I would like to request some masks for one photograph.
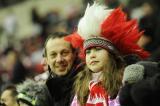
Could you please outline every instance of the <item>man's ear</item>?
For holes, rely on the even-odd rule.
[[[50,66],[48,64],[48,70],[50,74],[52,73],[51,70]]]
[[[44,57],[46,64],[48,64],[48,58],[46,57]]]
[[[49,74],[48,80],[51,79],[52,79],[52,72],[50,66],[48,64],[48,68]]]

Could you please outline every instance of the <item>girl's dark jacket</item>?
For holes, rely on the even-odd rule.
[[[53,106],[69,106],[72,101],[72,100],[74,96],[73,89],[73,85],[75,78],[75,77],[80,70],[82,70],[82,69],[84,65],[83,63],[79,64],[81,62],[77,61],[79,62],[74,62],[74,65],[73,66],[67,75],[63,76],[60,77],[55,75],[49,78],[46,83],[49,91],[52,97],[53,101]]]

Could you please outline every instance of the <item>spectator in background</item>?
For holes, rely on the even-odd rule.
[[[67,13],[67,17],[66,21],[67,31],[71,33],[72,32],[77,28],[77,24],[81,16],[81,14],[80,9],[75,6],[76,5],[71,5],[68,9]]]
[[[16,37],[16,32],[18,29],[18,23],[17,18],[12,9],[9,8],[8,13],[8,14],[5,18],[3,22],[3,29],[8,41],[8,46],[11,45],[12,45],[16,42],[14,42]]]
[[[43,53],[42,57],[43,57],[41,61],[41,63],[43,67],[44,72],[42,74],[35,76],[35,80],[38,81],[42,81],[46,82],[47,78],[48,80],[49,74],[48,67],[45,54],[44,55],[44,51],[43,49]]]
[[[54,28],[56,28],[60,21],[60,17],[58,11],[52,11],[48,13],[42,18],[41,25],[42,29],[41,34],[42,39],[45,41],[48,36],[46,35],[48,35],[53,32],[54,32]]]
[[[42,21],[42,15],[41,17],[38,11],[38,8],[37,7],[33,7],[31,11],[31,17],[33,24],[34,31],[33,34],[38,35],[40,35],[42,30],[42,25],[41,27]]]
[[[7,84],[9,85],[5,85],[2,89],[1,98],[0,102],[1,100],[1,104],[4,104],[1,106],[18,106],[17,99],[17,94],[16,87],[14,85],[10,84]]]
[[[33,7],[31,11],[32,22],[35,24],[40,24],[41,22],[41,17],[38,12],[38,9],[35,7]]]
[[[156,17],[157,13],[155,13],[156,9],[156,7],[154,3],[152,2],[144,2],[141,7],[142,7],[143,11],[143,16],[140,20],[139,23],[140,28],[143,30],[144,30],[144,34],[141,38],[139,42],[139,45],[143,47],[147,50],[151,52],[155,49],[153,41],[154,42],[156,40],[155,37],[155,33],[157,25],[157,21]]]
[[[12,83],[16,84],[21,82],[24,81],[27,76],[28,76],[29,72],[24,66],[21,61],[20,56],[18,52],[19,51],[16,51],[13,47],[9,47],[3,52],[3,56],[5,56],[5,60],[4,65],[6,72],[7,70],[10,75],[10,80],[8,80]]]
[[[160,15],[159,8],[160,10],[159,5],[160,5],[158,1],[156,0],[148,0],[144,2],[142,6],[144,7],[144,11],[145,15],[140,19],[140,28],[144,30],[144,34],[141,38],[139,42],[138,42],[140,46],[144,47],[144,49],[150,51],[152,55],[151,56],[149,59],[149,60],[154,61],[158,61],[160,58],[160,39],[159,41],[160,37],[160,29],[159,31],[160,25],[159,27],[160,21]]]
[[[140,61],[135,64],[129,65],[125,68],[125,70],[123,76],[123,81],[122,79],[123,85],[124,86],[122,86],[119,94],[120,102],[121,106],[154,106],[159,104],[159,97],[160,91],[159,93],[160,85],[159,87],[160,77],[160,64],[156,62],[146,61]]]

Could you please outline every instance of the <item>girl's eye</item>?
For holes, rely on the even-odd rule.
[[[90,50],[86,50],[86,54],[89,54],[90,52]]]

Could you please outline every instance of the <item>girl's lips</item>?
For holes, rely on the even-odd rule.
[[[93,65],[99,61],[92,61],[91,60],[90,65]]]

